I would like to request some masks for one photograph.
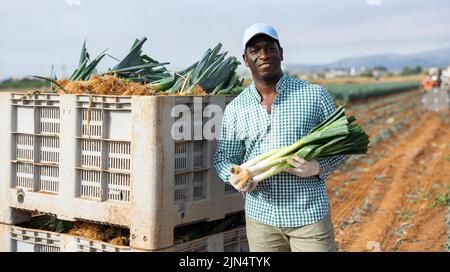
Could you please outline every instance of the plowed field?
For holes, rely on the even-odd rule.
[[[328,188],[335,231],[339,251],[448,251],[450,211],[447,198],[450,191],[450,112],[427,112],[422,109],[420,91],[413,90],[398,94],[355,103],[347,106],[349,114],[355,114],[359,122],[369,134],[372,144],[368,155],[353,156],[347,163],[332,174],[328,180]]]

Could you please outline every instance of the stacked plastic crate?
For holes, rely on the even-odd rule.
[[[130,246],[135,249],[156,250],[174,248],[174,227],[200,221],[221,219],[227,214],[243,211],[243,200],[241,195],[223,184],[213,170],[212,160],[215,149],[215,140],[207,140],[199,131],[208,120],[205,109],[209,104],[223,109],[234,97],[221,96],[201,98],[200,108],[194,101],[195,97],[107,96],[36,94],[27,95],[6,93],[0,95],[0,144],[3,151],[0,155],[0,223],[13,224],[28,220],[31,210],[56,215],[60,220],[82,220],[125,227],[130,229]],[[171,135],[174,122],[187,117],[195,122],[189,127],[192,138],[176,140]],[[181,116],[173,116],[173,110],[176,104],[187,110]]]
[[[436,111],[449,110],[450,106],[450,94],[448,90],[441,88],[435,88],[427,91],[422,95],[422,104],[424,109],[430,111]]]
[[[114,245],[107,243],[67,234],[31,229],[8,225],[0,224],[0,252],[122,252],[143,251],[131,247]],[[245,227],[238,228],[211,235],[173,246],[169,248],[158,250],[156,251],[175,252],[248,252],[248,244],[245,232]]]

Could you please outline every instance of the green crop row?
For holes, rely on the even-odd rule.
[[[333,95],[334,99],[339,100],[351,101],[363,99],[396,93],[406,90],[414,89],[419,88],[421,82],[417,81],[403,81],[401,82],[375,83],[369,84],[346,84],[324,85],[325,88]]]

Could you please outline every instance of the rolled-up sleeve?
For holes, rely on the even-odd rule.
[[[225,110],[223,117],[219,139],[218,139],[216,151],[213,164],[216,171],[219,177],[225,182],[229,182],[230,170],[233,165],[239,165],[243,163],[243,148],[244,144],[243,140],[240,140],[237,134],[236,123],[237,117],[234,112],[232,107],[228,106]]]
[[[320,172],[319,176],[321,180],[325,180],[335,169],[346,162],[350,157],[350,155],[339,155],[335,156],[331,156],[327,157],[319,158],[317,160],[320,166]],[[335,111],[336,107],[332,97],[326,89],[322,87],[321,103],[320,122],[322,122]]]

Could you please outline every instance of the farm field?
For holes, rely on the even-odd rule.
[[[355,76],[349,77],[340,77],[329,79],[309,79],[307,80],[313,83],[322,85],[339,84],[369,84],[385,82],[390,82],[413,81],[418,81],[422,79],[424,75],[418,74],[419,75],[399,76],[383,76],[377,79],[370,77]]]
[[[396,94],[372,99],[347,105],[347,113],[357,115],[358,121],[370,136],[372,146],[367,155],[353,156],[347,163],[332,174],[327,181],[338,251],[448,251],[450,232],[450,210],[449,206],[450,188],[450,121],[449,112],[424,112],[422,108],[419,89]]]

